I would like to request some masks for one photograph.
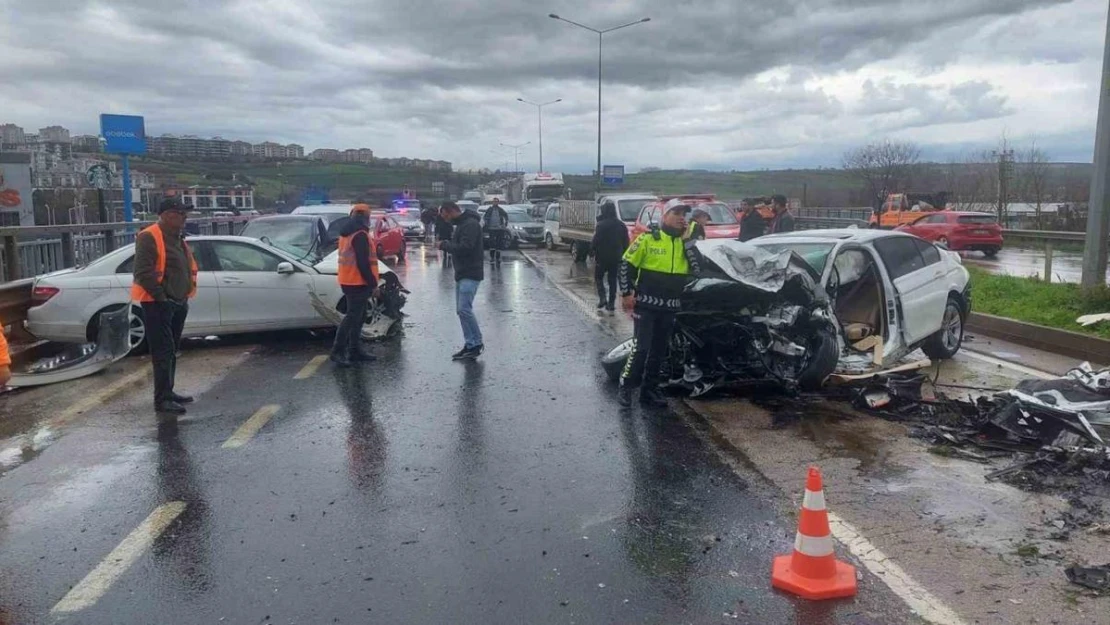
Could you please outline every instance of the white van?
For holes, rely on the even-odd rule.
[[[544,218],[544,245],[549,250],[554,250],[559,242],[559,223],[561,211],[559,202],[554,202],[548,205]]]

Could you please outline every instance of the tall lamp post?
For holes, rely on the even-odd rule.
[[[598,102],[597,157],[597,189],[600,191],[602,185],[601,144],[602,91],[602,45],[603,35],[614,31],[650,21],[650,17],[645,17],[639,20],[604,30],[600,30],[563,18],[553,12],[549,17],[575,26],[597,34],[599,43],[598,70]]]
[[[503,143],[500,143],[501,146],[512,149],[514,152],[514,174],[519,172],[519,154],[521,149],[526,146],[530,144],[531,141],[516,145]]]
[[[539,153],[538,166],[538,172],[544,171],[543,163],[542,140],[542,111],[543,107],[553,104],[561,102],[561,98],[552,101],[541,103],[534,102],[520,98],[516,98],[519,102],[531,105],[536,107],[538,115],[538,149]]]

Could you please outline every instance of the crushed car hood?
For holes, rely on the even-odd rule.
[[[717,271],[732,280],[765,292],[774,293],[781,291],[789,278],[801,274],[807,275],[816,286],[816,275],[807,263],[790,251],[771,252],[765,249],[743,242],[724,239],[699,241],[696,245],[703,258],[711,265],[702,269],[711,272]]]
[[[831,320],[833,316],[829,299],[812,268],[800,257],[789,251],[773,252],[742,242],[731,240],[706,240],[696,244],[704,262],[699,275],[687,285],[683,295],[683,311],[740,311],[753,304],[789,304],[809,307],[816,305],[825,309]]]

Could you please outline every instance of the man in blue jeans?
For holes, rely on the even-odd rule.
[[[482,335],[473,308],[473,301],[479,286],[484,277],[483,258],[482,230],[481,217],[474,211],[461,211],[457,204],[449,201],[442,205],[440,211],[443,217],[454,226],[451,240],[439,242],[439,248],[449,254],[453,260],[456,282],[456,305],[465,341],[463,348],[452,356],[453,360],[475,360],[484,350]]]

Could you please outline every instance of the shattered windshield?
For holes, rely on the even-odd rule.
[[[802,257],[818,274],[822,274],[828,261],[829,256],[835,245],[826,243],[810,243],[754,242],[752,243],[759,247],[770,252],[779,252],[785,250],[789,250]]]
[[[262,240],[274,247],[293,254],[299,257],[312,252],[316,239],[316,230],[312,221],[288,220],[253,220],[247,224],[240,235]]]

